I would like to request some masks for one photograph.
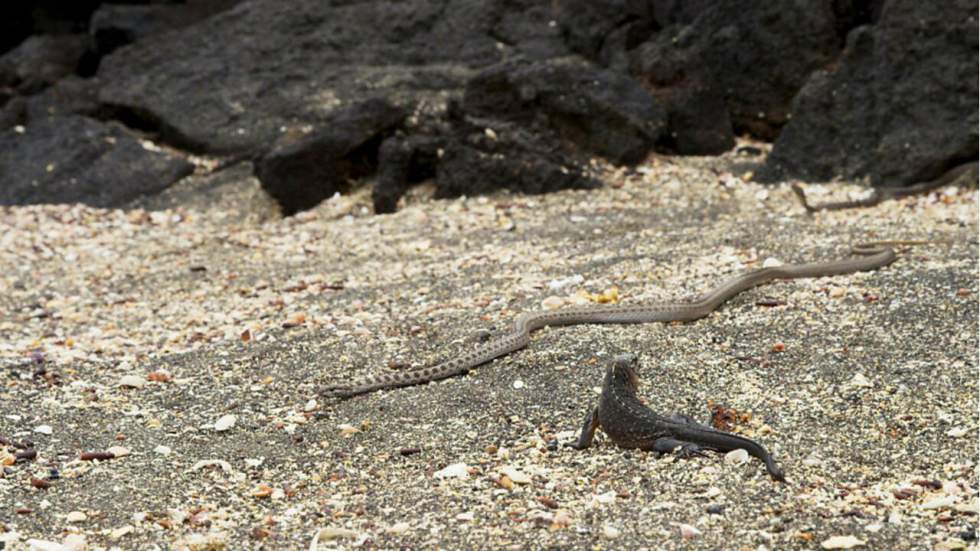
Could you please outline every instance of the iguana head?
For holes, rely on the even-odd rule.
[[[607,369],[607,377],[620,381],[629,388],[635,391],[638,387],[639,383],[639,378],[638,373],[639,367],[638,356],[631,354],[624,354],[614,357]]]

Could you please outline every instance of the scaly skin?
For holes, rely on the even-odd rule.
[[[975,186],[977,182],[978,162],[970,162],[953,167],[936,179],[917,183],[902,187],[888,188],[882,187],[874,188],[869,196],[862,199],[827,203],[812,206],[808,201],[805,192],[798,184],[793,184],[792,189],[808,213],[813,213],[824,210],[841,210],[855,208],[863,208],[875,206],[887,200],[902,198],[917,194],[924,194],[946,185],[970,185]]]
[[[577,449],[586,449],[591,445],[596,428],[600,428],[620,447],[668,453],[680,448],[681,456],[702,455],[701,449],[709,449],[722,452],[744,449],[751,455],[763,461],[771,477],[778,481],[785,481],[784,474],[764,447],[752,440],[703,425],[686,416],[678,414],[666,417],[657,414],[643,404],[635,395],[639,380],[637,372],[638,364],[637,358],[632,355],[623,355],[615,358],[607,369],[599,403],[587,416],[578,441],[567,446]]]
[[[460,375],[478,366],[527,346],[532,332],[545,326],[562,326],[592,323],[606,323],[623,324],[678,321],[689,322],[706,316],[732,297],[743,291],[773,280],[828,276],[876,269],[895,261],[896,254],[892,246],[901,244],[908,245],[928,243],[917,241],[880,241],[853,246],[852,253],[857,257],[833,261],[784,265],[753,270],[734,276],[691,302],[675,303],[595,305],[564,308],[552,311],[526,312],[517,317],[510,332],[448,360],[432,366],[402,372],[373,375],[329,385],[321,389],[321,394],[326,397],[346,398],[375,391],[426,383]]]

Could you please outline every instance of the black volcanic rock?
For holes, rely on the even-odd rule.
[[[637,81],[617,72],[602,69],[574,60],[557,59],[530,63],[518,61],[503,63],[487,69],[468,81],[462,107],[467,115],[500,119],[519,123],[554,134],[560,142],[582,151],[603,156],[615,163],[636,163],[644,157],[664,134],[667,120],[666,111]]]
[[[683,155],[713,155],[722,153],[732,148],[735,143],[733,129],[723,92],[708,68],[692,50],[675,49],[669,41],[653,39],[630,51],[629,71],[667,111],[669,135],[664,144],[669,149]]]
[[[439,152],[445,148],[447,141],[446,137],[422,134],[415,134],[407,137],[390,137],[382,143],[378,153],[378,172],[372,191],[372,200],[375,213],[389,213],[396,211],[397,203],[409,185],[434,176],[439,160]]]
[[[22,131],[8,129],[0,131],[0,204],[11,205],[42,203],[70,203],[79,202],[98,207],[119,207],[141,195],[156,193],[193,171],[193,164],[165,153],[147,150],[120,125],[113,123],[106,124],[80,116],[65,116],[43,119],[32,124]]]
[[[403,2],[370,2],[329,3],[318,0],[253,0],[182,29],[155,36],[120,49],[103,59],[98,73],[104,85],[99,98],[124,118],[146,128],[154,128],[165,142],[194,151],[222,154],[246,152],[259,153],[278,138],[282,129],[298,125],[319,126],[335,109],[380,94],[401,105],[423,102],[443,106],[449,96],[460,91],[472,72],[512,55],[561,50],[556,29],[548,26],[548,13],[540,8],[525,10],[523,4],[472,0],[407,0]],[[523,21],[510,10],[527,12]]]
[[[870,175],[875,185],[896,186],[933,179],[951,167],[978,157],[978,89],[977,80],[978,52],[976,4],[963,0],[935,5],[905,0],[886,1],[877,25],[858,27],[848,35],[847,47],[839,63],[812,76],[795,101],[793,118],[776,141],[763,178],[789,177],[822,180],[840,176],[850,178]]]
[[[436,177],[436,198],[480,195],[504,189],[531,194],[544,193],[567,189],[600,187],[600,183],[583,170],[583,159],[571,154],[557,142],[516,123],[467,117],[457,124],[458,133],[447,146],[437,166]]]
[[[773,138],[788,119],[792,100],[811,72],[831,62],[841,49],[833,0],[810,2],[787,0],[771,2],[748,2],[732,0],[682,2],[623,0],[597,3],[581,0],[562,3],[561,16],[562,27],[573,49],[602,64],[625,71],[630,52],[652,38],[686,52],[679,55],[706,67],[724,95],[735,132],[746,131],[763,138]]]
[[[187,3],[175,4],[170,3],[137,5],[107,3],[100,6],[92,15],[89,30],[93,40],[93,47],[98,56],[103,56],[122,46],[168,30],[187,26],[220,12],[231,8],[242,0],[191,0]]]
[[[288,215],[313,207],[321,201],[346,188],[348,180],[373,172],[376,163],[377,151],[386,133],[401,123],[405,116],[405,112],[384,100],[374,99],[358,103],[334,112],[329,120],[323,122],[321,128],[302,136],[287,135],[282,137],[271,150],[256,161],[254,171],[262,186],[280,205],[284,214]]]
[[[64,77],[75,72],[88,48],[89,38],[84,34],[66,34],[62,35],[37,35],[29,37],[17,47],[0,57],[0,87],[4,86],[14,88],[21,94],[30,94],[38,91]]]

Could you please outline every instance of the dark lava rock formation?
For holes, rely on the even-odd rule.
[[[599,184],[590,172],[594,156],[627,166],[651,153],[713,155],[733,148],[736,133],[776,142],[762,177],[822,179],[866,176],[883,185],[905,185],[977,156],[977,8],[961,0],[934,5],[898,0],[842,0],[751,2],[736,0],[640,0],[535,2],[530,0],[372,0],[332,3],[315,0],[188,0],[182,3],[109,4],[92,0],[74,3],[24,2],[9,9],[0,55],[0,130],[5,150],[0,156],[0,203],[75,202],[118,207],[134,196],[163,190],[189,172],[188,153],[251,162],[264,188],[288,214],[309,208],[361,178],[373,177],[375,211],[392,212],[408,185],[433,178],[438,197],[485,193],[504,188],[529,194]],[[133,147],[144,137],[166,146],[168,153]],[[36,167],[65,167],[78,160],[78,170],[38,172]],[[93,135],[109,141],[97,147]]]

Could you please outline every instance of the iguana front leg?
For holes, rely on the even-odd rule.
[[[566,446],[580,450],[590,447],[594,437],[595,431],[599,424],[598,407],[597,407],[587,414],[578,440],[574,443],[567,443]]]

